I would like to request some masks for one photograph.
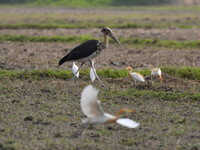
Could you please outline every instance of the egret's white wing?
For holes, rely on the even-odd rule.
[[[101,102],[97,100],[98,93],[99,91],[91,85],[89,85],[85,87],[81,94],[81,108],[83,112],[86,116],[90,118],[102,115],[104,115],[104,113],[101,107],[100,103]]]
[[[92,82],[95,80],[95,75],[92,68],[90,70],[90,78]],[[94,70],[96,74],[96,70],[94,68]]]
[[[72,67],[72,71],[75,76],[75,73],[76,73],[76,76],[77,78],[79,77],[79,72],[78,69],[79,69],[76,64],[76,66],[74,62]],[[78,71],[78,72],[77,71]],[[77,72],[77,73],[76,72]]]
[[[132,75],[131,76],[136,80],[141,82],[145,82],[144,77],[138,73],[134,72],[130,74]]]
[[[121,118],[116,121],[116,122],[121,125],[129,128],[137,128],[140,124],[130,119],[126,118]]]
[[[104,113],[105,116],[110,119],[114,119],[116,117],[112,115],[107,113]]]

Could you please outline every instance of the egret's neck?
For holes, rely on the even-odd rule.
[[[128,76],[131,80],[132,79],[131,72],[132,72],[132,68],[129,68],[128,72]]]
[[[128,76],[131,80],[132,78],[132,77],[130,73],[131,72],[128,72]]]
[[[103,46],[103,48],[107,48],[108,46],[108,37],[105,33],[104,35]]]
[[[124,109],[120,109],[122,110],[119,110],[114,118],[107,121],[107,123],[111,123],[116,122],[116,121],[120,116],[122,114],[126,112]]]

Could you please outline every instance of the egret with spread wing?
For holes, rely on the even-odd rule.
[[[89,86],[85,87],[81,94],[81,98],[80,100],[82,112],[88,117],[86,119],[85,117],[82,121],[83,124],[98,124],[109,123],[113,123],[115,122],[123,126],[130,128],[135,128],[139,126],[140,124],[130,119],[126,118],[119,118],[121,114],[122,114],[126,112],[133,112],[133,110],[125,109],[123,109],[119,110],[115,116],[112,115],[104,112],[102,108],[99,100],[97,99],[98,95],[98,90],[91,85],[87,85]]]

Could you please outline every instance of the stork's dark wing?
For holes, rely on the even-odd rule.
[[[64,62],[69,61],[78,60],[82,58],[86,58],[87,57],[96,51],[98,46],[99,46],[100,41],[96,40],[90,40],[86,42],[85,42],[71,50],[71,52],[69,53],[60,60],[59,65],[59,66],[63,64]]]

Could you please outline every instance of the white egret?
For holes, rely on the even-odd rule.
[[[153,76],[159,76],[161,84],[162,82],[161,69],[159,68],[153,68],[151,71],[151,79],[153,82],[152,77]]]
[[[126,70],[127,68],[129,72],[128,73],[128,77],[136,82],[135,83],[135,85],[137,81],[141,82],[145,82],[145,81],[144,77],[140,74],[136,72],[132,72],[132,68],[130,66],[126,68]]]
[[[78,78],[79,76],[79,70],[78,72],[79,69],[75,63],[76,62],[73,62],[72,69],[72,71],[75,77]]]
[[[104,112],[100,104],[100,101],[97,99],[99,91],[91,85],[89,85],[85,87],[81,94],[81,98],[80,100],[82,112],[88,117],[86,119],[85,117],[82,121],[83,124],[96,124],[111,123],[115,122],[123,126],[130,128],[135,128],[139,126],[140,124],[130,119],[126,118],[119,118],[121,114],[125,113],[126,112],[133,112],[133,110],[125,109],[123,109],[119,110],[115,116],[112,115]]]

